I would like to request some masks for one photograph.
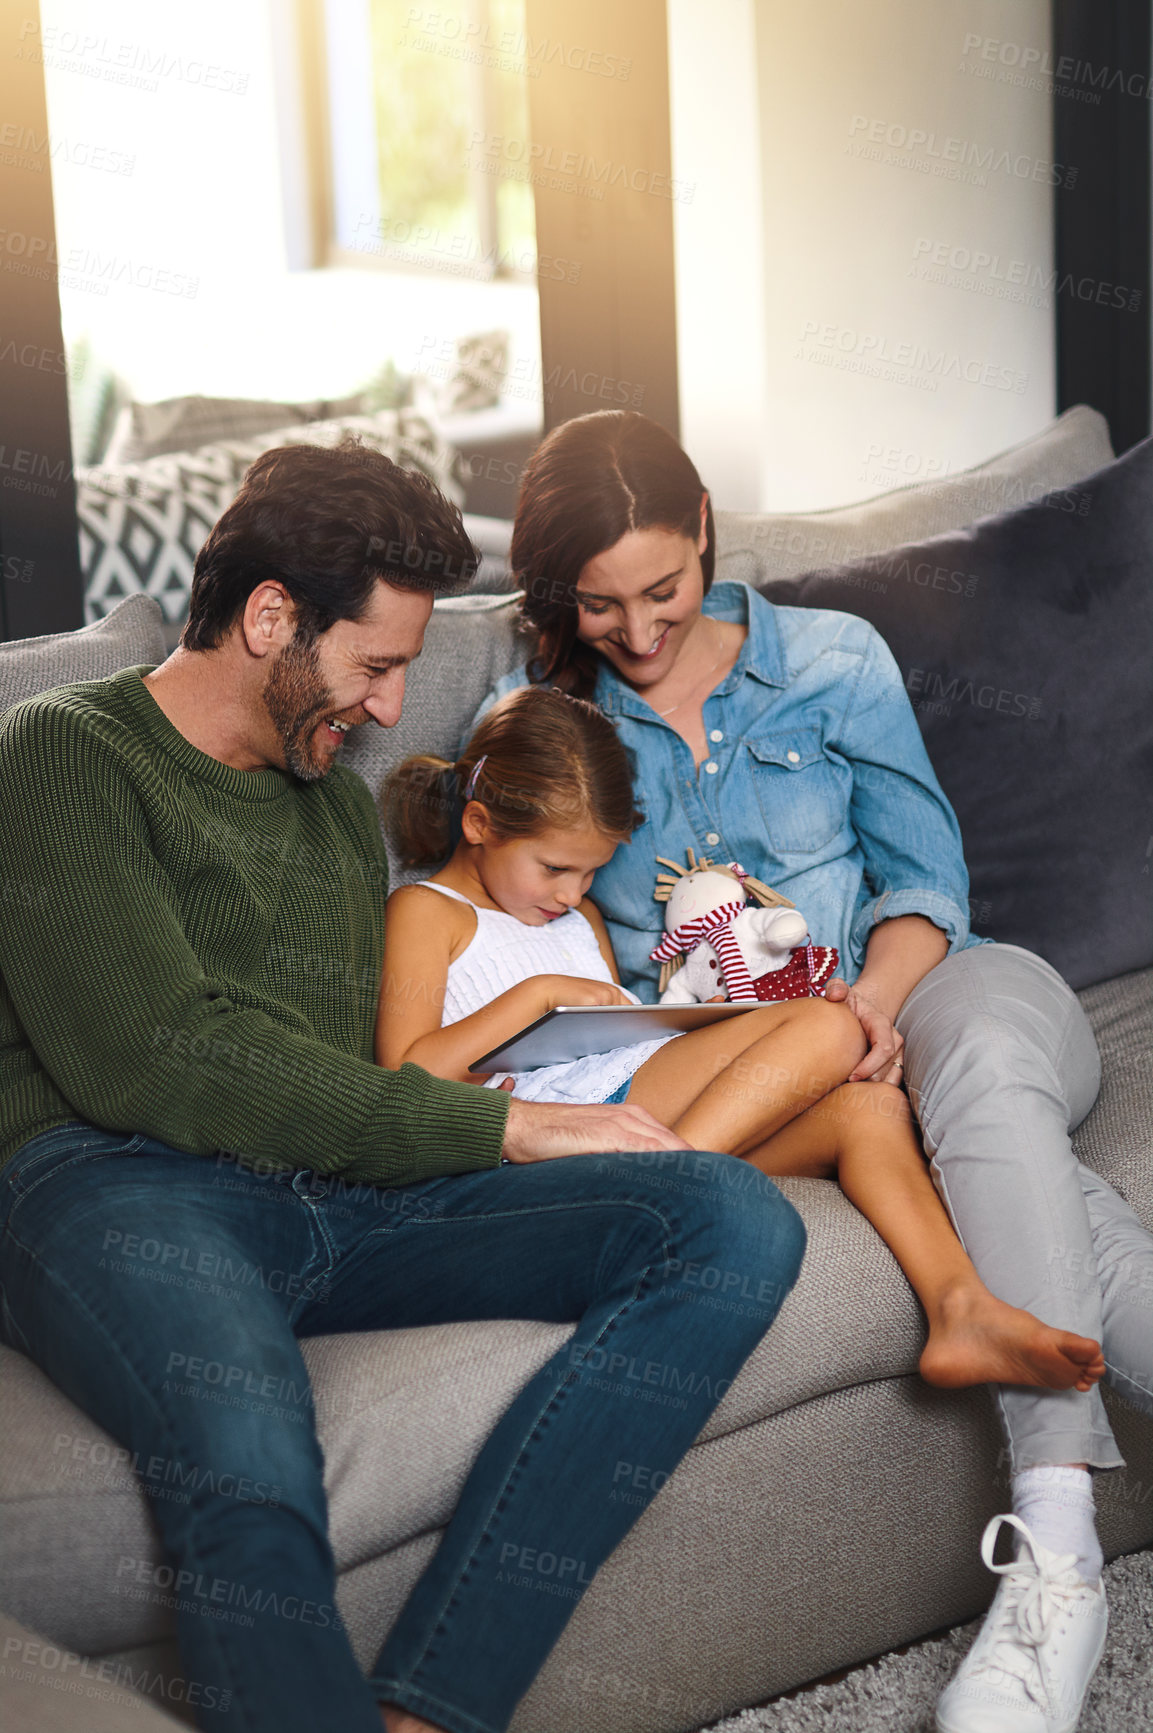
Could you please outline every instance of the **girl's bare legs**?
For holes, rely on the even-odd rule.
[[[628,1101],[646,1108],[694,1147],[743,1155],[846,1080],[868,1047],[857,1017],[845,1005],[812,998],[763,1005],[741,1016],[688,1033],[662,1047],[635,1072]]]
[[[930,1178],[908,1102],[900,1088],[883,1083],[846,1083],[748,1153],[747,1159],[767,1174],[838,1178],[843,1191],[879,1232],[896,1257],[927,1314],[929,1338],[920,1360],[920,1373],[929,1383],[950,1387],[989,1382],[1087,1390],[1105,1373],[1099,1343],[1043,1324],[1031,1314],[995,1298],[983,1284],[954,1231]]]

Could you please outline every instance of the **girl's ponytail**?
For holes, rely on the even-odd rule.
[[[406,867],[443,861],[451,851],[454,831],[453,819],[458,807],[458,779],[456,767],[445,759],[429,754],[417,754],[405,760],[393,770],[386,780],[380,797],[386,830],[396,853]]]

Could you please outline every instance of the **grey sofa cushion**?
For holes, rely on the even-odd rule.
[[[760,586],[772,602],[842,610],[868,619],[883,635],[900,666],[932,764],[961,824],[976,931],[1041,954],[1077,989],[1153,963],[1147,848],[1153,807],[1153,581],[1153,438],[1076,485],[1021,509],[856,562]]]
[[[1102,1060],[1102,1081],[1097,1101],[1073,1140],[1080,1159],[1104,1177],[1132,1207],[1146,1228],[1153,1233],[1153,1162],[1150,1158],[1150,1141],[1153,1118],[1153,970],[1148,969],[1093,986],[1077,995],[1093,1027]]]
[[[761,514],[717,513],[717,579],[734,579],[756,584],[847,561],[970,524],[982,517],[1021,507],[1059,488],[1067,488],[1106,465],[1114,455],[1105,418],[1084,405],[1071,408],[1037,435],[969,471],[897,489],[851,506],[811,514]]]
[[[165,655],[161,610],[155,600],[142,594],[124,598],[106,617],[78,630],[0,643],[0,710],[59,684],[105,677],[129,666],[160,663]]]

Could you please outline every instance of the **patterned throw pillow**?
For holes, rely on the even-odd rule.
[[[454,503],[461,504],[462,492],[454,476],[454,449],[417,413],[403,409],[283,428],[248,439],[211,444],[195,451],[166,454],[137,464],[77,469],[77,508],[87,621],[103,617],[126,595],[143,592],[157,599],[168,622],[181,622],[187,613],[194,560],[215,522],[237,494],[245,471],[262,452],[280,445],[309,444],[331,447],[351,433],[401,466],[425,473]]]
[[[438,409],[445,415],[476,411],[498,405],[508,370],[510,335],[503,329],[467,336],[456,342],[454,369],[438,396]]]

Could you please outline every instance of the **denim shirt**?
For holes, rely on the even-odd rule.
[[[748,626],[747,636],[734,667],[704,702],[703,715],[710,756],[698,769],[689,746],[602,657],[594,695],[633,755],[637,796],[647,820],[595,876],[590,894],[606,919],[623,982],[645,1000],[655,998],[659,968],[648,956],[663,934],[663,906],[654,900],[658,853],[686,864],[687,848],[723,863],[733,860],[792,900],[806,917],[813,942],[839,948],[839,975],[852,982],[863,968],[867,941],[876,923],[900,915],[921,914],[946,933],[950,952],[985,942],[969,932],[968,881],[957,821],[930,764],[896,662],[880,635],[863,619],[836,611],[772,605],[740,582],[721,582],[704,598],[704,614]],[[528,679],[523,668],[503,678],[479,711]]]

